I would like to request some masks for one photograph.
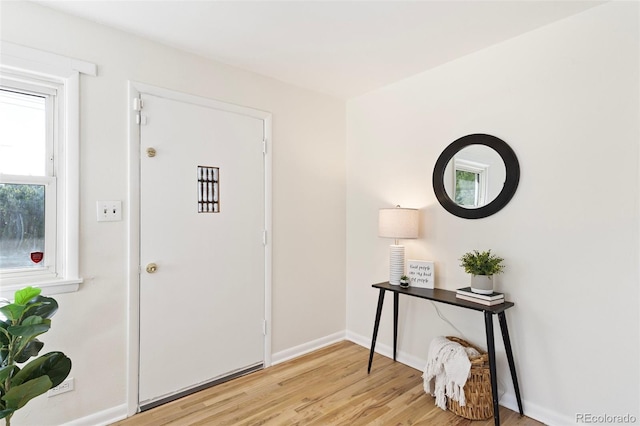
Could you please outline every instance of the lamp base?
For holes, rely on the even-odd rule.
[[[400,278],[404,275],[404,271],[405,247],[401,245],[390,245],[390,270],[389,283],[392,285],[400,285]]]

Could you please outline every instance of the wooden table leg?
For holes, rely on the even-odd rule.
[[[523,410],[522,402],[516,372],[514,360],[507,325],[505,313],[501,311],[498,316],[507,357],[511,375],[516,397],[520,415],[524,415]]]
[[[377,307],[376,315],[372,340],[371,345],[369,360],[368,367],[368,374],[370,373],[376,342],[382,310],[384,299],[385,293],[385,289],[380,289]]]
[[[493,328],[492,313],[486,311],[484,312],[485,320],[485,328],[488,351],[492,393],[494,416],[494,422],[495,426],[500,426],[498,397],[497,376],[494,335]]]
[[[399,294],[396,292],[394,292],[394,320],[393,343],[393,360],[396,361],[397,339],[398,322],[399,300]]]

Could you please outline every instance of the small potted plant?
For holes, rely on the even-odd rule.
[[[408,276],[404,275],[402,275],[400,279],[400,286],[403,288],[408,288],[410,282]]]
[[[474,251],[466,253],[459,259],[461,262],[460,266],[464,268],[465,272],[471,274],[471,291],[481,294],[493,294],[493,275],[502,273],[505,267],[503,264],[504,259],[495,255],[491,254],[491,250],[480,252],[474,249]]]

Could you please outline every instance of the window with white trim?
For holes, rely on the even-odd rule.
[[[2,174],[0,181],[0,268],[3,278],[23,276],[55,276],[56,268],[55,232],[56,198],[56,180],[54,172],[54,141],[53,120],[55,109],[56,90],[42,87],[5,81],[0,86],[0,115],[2,122],[0,129],[0,170]]]
[[[2,42],[0,55],[0,156],[0,297],[11,297],[16,289],[29,285],[41,287],[46,295],[78,290],[81,280],[78,270],[78,244],[79,146],[78,139],[79,107],[79,72],[95,75],[95,66],[49,53]]]
[[[454,177],[455,201],[459,206],[467,208],[474,208],[484,206],[487,202],[487,193],[489,173],[489,165],[477,162],[456,158],[454,160]]]

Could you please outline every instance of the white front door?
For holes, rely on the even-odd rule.
[[[144,407],[245,369],[260,368],[264,360],[265,282],[265,248],[263,238],[265,227],[265,170],[263,154],[264,120],[206,105],[142,93],[144,121],[140,128],[140,311],[139,406]]]

